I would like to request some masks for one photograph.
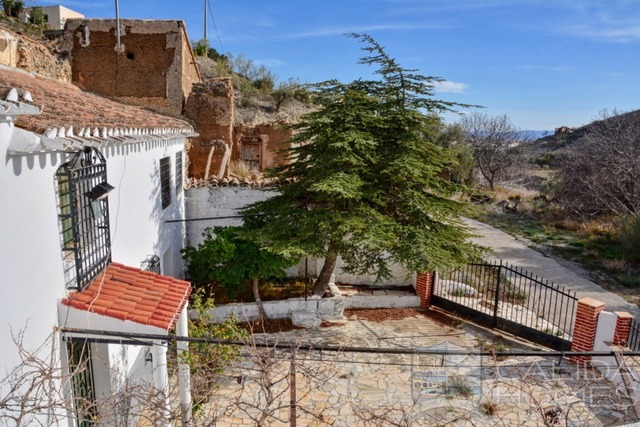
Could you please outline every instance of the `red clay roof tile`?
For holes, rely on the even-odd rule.
[[[111,263],[84,291],[74,293],[62,300],[62,304],[82,310],[92,312],[110,317],[158,327],[167,330],[172,329],[187,301],[191,291],[189,282],[184,281],[115,263]],[[127,275],[127,284],[122,279],[124,271]]]
[[[142,108],[124,104],[81,90],[76,86],[64,83],[37,75],[31,75],[23,71],[6,69],[0,69],[0,94],[4,96],[12,88],[16,88],[21,92],[30,91],[35,104],[44,106],[42,113],[38,115],[18,117],[15,122],[17,126],[41,134],[51,128],[67,128],[72,127],[77,131],[83,128],[99,129],[134,128],[158,129],[165,128],[175,128],[184,131],[192,131],[192,127],[186,121],[171,117],[158,114]]]

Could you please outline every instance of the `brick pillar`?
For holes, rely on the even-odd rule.
[[[605,304],[592,298],[582,298],[578,303],[572,341],[571,351],[593,351],[597,325],[599,314],[605,309]],[[575,363],[584,365],[589,364],[591,360],[591,356],[573,356],[569,359]]]
[[[626,346],[628,342],[633,315],[627,312],[615,312],[617,318],[615,331],[614,336],[613,344],[619,346]]]
[[[437,282],[437,272],[423,272],[417,274],[416,279],[416,293],[420,299],[420,306],[426,308],[430,307],[431,303],[431,298],[433,294],[435,286]]]

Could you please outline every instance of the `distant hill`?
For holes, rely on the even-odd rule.
[[[553,165],[554,160],[564,155],[567,151],[569,147],[574,146],[595,130],[596,126],[602,125],[604,121],[611,125],[619,123],[624,126],[633,126],[638,128],[638,134],[640,134],[640,110],[636,110],[600,120],[595,121],[583,126],[574,129],[566,128],[566,131],[558,133],[552,132],[550,134],[537,139],[529,145],[531,152],[535,158],[543,158],[544,163]]]
[[[536,140],[544,137],[550,135],[551,135],[555,132],[552,130],[526,130],[519,132],[521,136]]]

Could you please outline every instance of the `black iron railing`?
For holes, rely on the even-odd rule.
[[[520,268],[499,261],[474,264],[470,264],[463,268],[440,275],[434,295],[468,308],[488,318],[489,326],[496,327],[502,321],[511,322],[569,342],[572,338],[577,302],[576,293],[553,284]]]
[[[627,342],[627,346],[633,351],[640,351],[640,318],[634,318],[631,324],[630,329],[629,337]]]

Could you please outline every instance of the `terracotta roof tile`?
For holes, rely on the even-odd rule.
[[[111,263],[84,291],[74,293],[61,301],[65,305],[110,317],[158,327],[167,330],[172,329],[187,301],[191,291],[189,282],[184,281],[115,263]]]
[[[83,128],[99,129],[144,128],[152,129],[173,128],[189,132],[193,130],[188,122],[172,117],[164,116],[139,107],[124,104],[81,90],[76,86],[9,68],[1,68],[0,73],[0,95],[4,98],[11,88],[17,88],[20,92],[29,91],[32,96],[34,104],[44,105],[41,115],[23,116],[18,117],[15,122],[17,126],[43,135],[47,130],[55,128],[68,128],[72,127],[77,131]]]

